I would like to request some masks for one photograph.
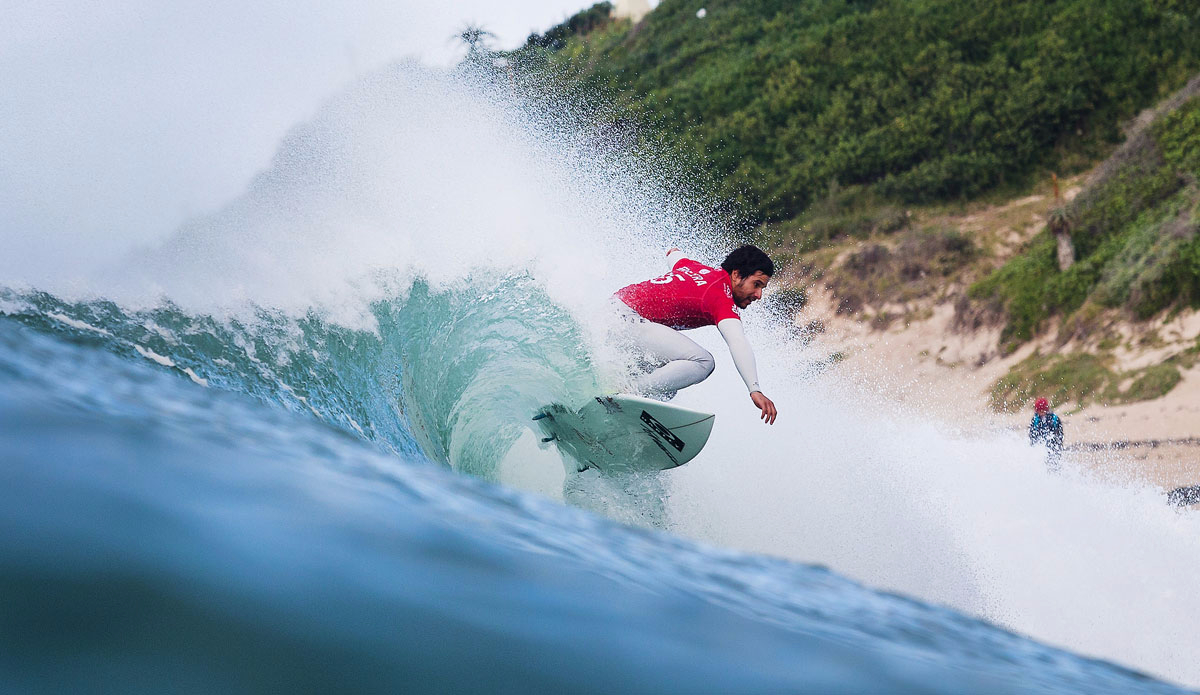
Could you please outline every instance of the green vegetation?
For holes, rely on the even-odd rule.
[[[1195,305],[1200,302],[1200,190],[1200,78],[1170,103],[1159,118],[1132,136],[1099,170],[1096,180],[1070,204],[1063,214],[1069,221],[1077,261],[1063,273],[1055,261],[1055,240],[1049,232],[1037,236],[1022,253],[970,289],[973,298],[998,300],[1006,309],[1007,321],[1001,337],[1006,351],[1033,336],[1050,316],[1057,314],[1069,320],[1084,304],[1127,309],[1135,318],[1146,319],[1173,305]]]
[[[525,45],[526,49],[540,48],[555,51],[563,49],[570,38],[592,32],[609,24],[613,7],[610,2],[599,2],[588,8],[577,13],[560,24],[553,27],[542,34],[533,33],[528,37]]]
[[[1155,399],[1167,393],[1179,383],[1182,377],[1175,366],[1168,364],[1160,364],[1143,370],[1131,385],[1125,391],[1120,394],[1122,402],[1129,402]]]
[[[825,196],[817,200],[802,214],[790,220],[764,224],[756,229],[751,241],[767,248],[802,253],[813,251],[836,239],[866,239],[879,235],[889,235],[909,227],[910,217],[907,211],[881,200],[869,191],[857,190],[845,191],[834,180],[829,186]]]
[[[1055,406],[1073,401],[1081,404],[1094,399],[1108,390],[1117,380],[1116,374],[1107,367],[1105,359],[1089,354],[1074,354],[1062,356],[1044,356],[1035,354],[1015,366],[993,386],[990,395],[990,406],[998,412],[1012,412],[1026,408],[1032,399],[1039,396],[1046,396]]]
[[[1027,408],[1032,399],[1039,396],[1047,396],[1052,404],[1059,405],[1073,402],[1081,407],[1090,403],[1120,404],[1153,399],[1166,395],[1182,378],[1176,366],[1169,362],[1130,372],[1118,373],[1109,368],[1110,358],[1084,353],[1073,354],[1044,356],[1037,353],[1016,365],[994,385],[990,393],[990,406],[998,412],[1012,412]],[[1127,382],[1127,386],[1122,390],[1121,385]]]
[[[802,214],[835,183],[848,191],[864,190],[901,203],[962,199],[1001,187],[1023,184],[1041,167],[1088,163],[1119,136],[1118,123],[1181,85],[1200,64],[1200,22],[1195,4],[1172,0],[758,0],[664,0],[641,24],[591,22],[598,10],[593,7],[511,55],[537,89],[608,95],[618,100],[614,121],[649,125],[655,133],[669,133],[674,156],[704,165],[719,199],[739,202],[753,222],[789,220]],[[841,234],[837,226],[814,234]]]

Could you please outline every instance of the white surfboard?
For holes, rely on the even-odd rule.
[[[578,470],[594,467],[605,473],[666,470],[683,465],[696,456],[706,444],[715,421],[715,415],[633,395],[619,394],[611,396],[594,398],[575,411],[560,404],[552,404],[541,409],[533,418],[545,436],[543,442],[552,442],[578,465]]]

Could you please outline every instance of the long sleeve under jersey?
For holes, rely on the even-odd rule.
[[[761,391],[758,381],[755,359],[750,345],[744,334],[744,330],[740,319],[729,318],[718,322],[717,327],[726,342],[735,366],[746,385],[750,393]]]

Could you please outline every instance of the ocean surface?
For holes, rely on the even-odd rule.
[[[546,402],[579,402],[620,382],[619,357],[605,347],[606,297],[623,284],[659,273],[666,247],[685,246],[698,258],[719,263],[732,226],[712,203],[689,195],[667,161],[589,123],[589,112],[548,106],[465,76],[398,64],[339,94],[285,139],[271,165],[225,208],[182,227],[154,248],[130,249],[121,263],[44,278],[0,278],[0,690],[7,692],[617,692],[1172,693],[1200,683],[1200,521],[1165,504],[1161,490],[1131,481],[1125,460],[1050,476],[1017,432],[967,431],[924,417],[919,383],[901,406],[878,396],[878,385],[828,356],[816,338],[792,330],[767,299],[745,315],[766,388],[781,412],[775,428],[762,426],[715,334],[695,333],[719,358],[715,377],[679,396],[683,405],[717,411],[716,429],[706,452],[680,470],[630,481],[570,478],[556,450],[540,446],[528,418]]]

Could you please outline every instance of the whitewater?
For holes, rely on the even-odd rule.
[[[0,588],[0,684],[7,690],[113,689],[352,689],[629,691],[1166,692],[1199,685],[1200,517],[1170,508],[1158,488],[1069,470],[1052,476],[1018,433],[968,430],[924,416],[918,387],[902,406],[877,395],[887,389],[829,357],[818,337],[799,335],[767,298],[744,314],[765,390],[781,410],[776,427],[762,426],[715,331],[692,333],[718,357],[717,373],[676,402],[718,414],[710,444],[694,462],[649,480],[572,482],[555,448],[540,446],[528,418],[547,402],[579,403],[619,382],[618,358],[606,345],[609,295],[625,284],[663,273],[665,250],[675,245],[716,264],[735,240],[742,220],[691,189],[688,173],[641,137],[604,126],[603,107],[536,98],[512,80],[403,62],[375,72],[330,99],[314,118],[292,128],[267,168],[220,211],[191,220],[159,244],[127,249],[121,261],[40,278],[0,277]]]

